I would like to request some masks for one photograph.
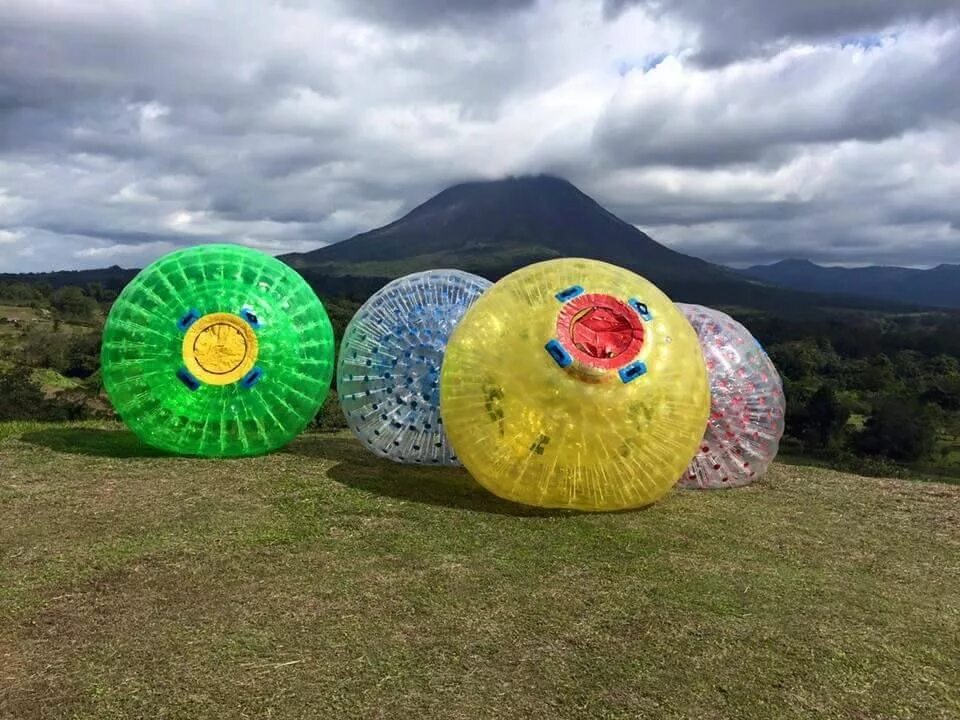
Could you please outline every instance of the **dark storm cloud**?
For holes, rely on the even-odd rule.
[[[851,265],[931,266],[943,263],[958,264],[956,249],[937,232],[918,230],[913,236],[925,245],[924,257],[918,263],[903,251],[903,238],[893,226],[878,234],[876,227],[865,233],[854,227],[839,228],[817,243],[811,242],[810,232],[817,233],[822,226],[802,225],[789,226],[771,223],[756,224],[742,234],[712,234],[705,232],[676,244],[675,249],[722,264],[739,267],[773,263],[788,258],[807,259],[817,263]],[[756,234],[762,234],[763,242],[756,241]]]
[[[870,35],[896,25],[933,19],[955,18],[960,12],[960,5],[954,0],[776,0],[726,0],[722,2],[710,0],[604,0],[606,13],[612,17],[631,7],[640,7],[656,16],[675,18],[690,24],[701,33],[695,56],[701,63],[710,66],[724,65],[736,59],[765,53],[785,47],[791,40],[815,41],[830,38],[845,38],[850,42],[871,42]]]
[[[536,0],[369,0],[363,3],[357,3],[355,7],[372,17],[403,25],[417,25],[435,23],[441,23],[494,16],[530,8],[536,4]]]
[[[54,222],[43,226],[34,227],[30,229],[52,234],[59,235],[88,238],[134,246],[159,243],[167,243],[175,245],[188,245],[196,239],[186,234],[169,232],[165,233],[140,231],[125,231],[112,228],[103,228]]]
[[[743,202],[732,204],[728,202],[704,200],[700,201],[673,201],[661,198],[654,201],[619,204],[615,202],[606,204],[607,209],[619,216],[641,218],[644,227],[654,227],[662,225],[678,225],[691,227],[702,223],[725,222],[763,221],[773,220],[779,222],[788,221],[805,215],[809,209],[804,203],[783,201],[761,202]]]

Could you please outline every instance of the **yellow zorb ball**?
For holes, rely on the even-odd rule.
[[[655,502],[670,490],[692,459],[705,430],[710,404],[708,377],[696,333],[671,300],[649,281],[627,270],[595,260],[561,259],[532,264],[501,279],[467,311],[450,338],[440,374],[441,414],[446,432],[461,462],[482,485],[503,498],[534,506],[600,511],[641,507]]]

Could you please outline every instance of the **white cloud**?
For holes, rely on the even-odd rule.
[[[22,238],[22,233],[16,231],[4,230],[0,230],[0,245],[6,244],[8,245],[16,243]]]
[[[750,60],[717,69],[703,69],[671,56],[648,73],[630,72],[608,106],[598,126],[599,143],[613,164],[653,164],[714,165],[758,161],[777,152],[793,151],[794,146],[852,140],[881,141],[912,129],[942,124],[960,113],[960,98],[953,90],[960,68],[960,31],[917,27],[886,36],[878,46],[866,49],[851,45],[795,46],[767,59]]]

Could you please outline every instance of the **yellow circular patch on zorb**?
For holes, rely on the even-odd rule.
[[[445,430],[461,462],[482,485],[501,497],[528,505],[586,510],[618,510],[651,504],[668,492],[691,460],[704,433],[711,401],[705,363],[695,331],[669,298],[649,281],[627,270],[595,260],[563,259],[538,263],[512,273],[487,290],[465,314],[449,340],[440,378],[441,413]]]
[[[257,334],[249,323],[239,316],[228,313],[212,313],[199,318],[184,335],[182,351],[184,364],[193,376],[202,382],[212,385],[228,385],[242,380],[255,366],[259,350]]]

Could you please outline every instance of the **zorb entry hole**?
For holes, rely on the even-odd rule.
[[[589,294],[579,296],[564,306],[558,318],[557,329],[560,342],[568,352],[581,362],[590,366],[605,369],[616,369],[624,366],[636,357],[644,343],[644,330],[642,322],[636,311],[610,295]]]
[[[239,316],[227,313],[214,313],[200,318],[189,329],[183,341],[183,358],[185,364],[192,374],[202,382],[213,385],[224,385],[237,382],[245,378],[255,365],[259,349],[256,334],[250,324]]]

